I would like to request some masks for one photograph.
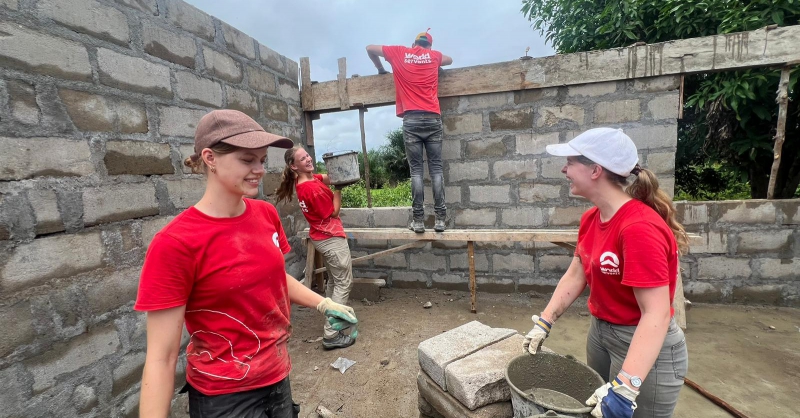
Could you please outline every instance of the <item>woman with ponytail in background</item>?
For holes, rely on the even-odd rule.
[[[284,155],[286,166],[282,175],[282,181],[276,191],[278,202],[291,200],[296,189],[299,205],[309,225],[309,236],[316,250],[323,255],[329,277],[326,288],[326,296],[339,304],[347,304],[353,281],[351,256],[343,226],[339,216],[341,205],[341,189],[331,191],[328,174],[314,174],[314,161],[304,148],[298,145],[286,151]],[[322,344],[325,349],[345,348],[355,343],[355,338],[334,329],[327,321],[324,327]]]
[[[562,170],[568,180],[571,194],[584,197],[595,205],[581,217],[576,251],[570,266],[559,282],[550,301],[541,313],[533,316],[534,327],[526,337],[523,350],[535,354],[555,323],[588,285],[590,292],[588,307],[592,316],[587,342],[587,363],[608,382],[596,390],[586,404],[595,407],[591,414],[596,417],[671,417],[689,364],[684,334],[673,318],[672,302],[679,272],[679,255],[688,249],[688,240],[682,226],[676,221],[671,199],[659,186],[654,173],[639,166],[636,146],[621,129],[597,128],[586,131],[565,144],[547,145],[547,153],[568,158]],[[629,175],[636,179],[628,186]]]

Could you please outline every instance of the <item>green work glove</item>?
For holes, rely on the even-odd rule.
[[[341,330],[346,329],[357,323],[358,321],[352,308],[335,302],[329,298],[325,298],[317,305],[316,309],[321,313],[326,316],[329,323],[334,330]]]

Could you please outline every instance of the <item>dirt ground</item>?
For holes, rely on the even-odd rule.
[[[293,398],[302,405],[301,417],[307,417],[319,404],[343,417],[418,417],[416,378],[418,371],[417,346],[422,341],[473,320],[495,327],[513,328],[524,334],[531,328],[530,314],[540,312],[549,297],[532,297],[527,294],[478,294],[478,314],[469,313],[469,293],[455,291],[384,289],[382,302],[369,306],[359,301],[350,301],[359,318],[359,337],[356,344],[345,349],[326,351],[321,348],[321,342],[307,342],[321,336],[322,321],[318,312],[303,308],[294,308],[292,320],[294,333],[289,345],[293,366],[291,375]],[[800,309],[696,304],[687,314],[688,326],[686,333],[690,357],[689,378],[750,417],[800,417]],[[578,300],[558,322],[545,345],[562,354],[571,354],[585,362],[585,336],[590,322],[584,299]],[[702,418],[730,417],[727,413],[688,387],[683,386],[675,417]],[[358,362],[343,374],[329,365],[341,356]],[[433,308],[423,309],[423,303],[431,301]]]

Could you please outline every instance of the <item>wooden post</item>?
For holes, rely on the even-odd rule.
[[[310,289],[314,274],[315,249],[313,245],[312,241],[309,237],[307,240],[307,257],[305,271],[304,283],[306,287]]]
[[[679,112],[678,119],[681,120],[683,119],[684,99],[684,76],[682,73],[680,77],[679,99]]]
[[[678,274],[675,292],[672,306],[674,310],[674,317],[678,326],[684,330],[687,328],[685,299],[682,281],[682,273],[680,270]]]
[[[370,172],[368,155],[365,136],[365,132],[364,113],[368,110],[364,107],[359,107],[359,116],[361,136],[361,140],[363,156],[365,168],[365,172],[366,192],[367,198],[368,208],[372,207],[371,191],[370,186]]]
[[[340,104],[340,110],[346,110],[350,109],[350,104],[348,94],[347,86],[346,63],[346,58],[338,58],[338,69],[339,71],[337,76],[338,86],[338,93]]]
[[[468,254],[470,281],[469,283],[471,295],[471,313],[477,313],[476,306],[476,280],[475,273],[474,250],[474,241],[468,241]]]
[[[782,149],[785,138],[785,131],[788,108],[788,86],[790,78],[790,67],[786,66],[782,69],[776,101],[779,105],[778,123],[775,137],[774,150],[774,159],[771,170],[768,188],[767,199],[774,199],[777,176],[780,166]]]
[[[318,270],[325,265],[323,260],[322,253],[315,251],[314,272],[314,279],[318,292],[325,293],[325,272],[318,272]]]
[[[312,84],[310,76],[310,62],[308,57],[303,57],[300,59],[301,75],[301,106],[305,109],[309,109],[313,108],[313,91],[311,87]],[[305,132],[306,146],[310,147],[314,147],[313,124],[314,117],[312,113],[304,110],[303,117],[304,117],[303,121]]]

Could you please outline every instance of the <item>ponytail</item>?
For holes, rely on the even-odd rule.
[[[297,175],[290,167],[294,162],[294,155],[302,146],[298,145],[286,150],[284,157],[286,165],[282,173],[281,182],[275,191],[277,198],[276,204],[284,200],[288,203],[293,198],[295,186],[295,182]]]
[[[676,214],[671,200],[667,194],[659,188],[659,184],[655,174],[651,171],[647,169],[639,167],[638,163],[632,172],[636,177],[633,183],[627,187],[626,192],[633,198],[641,201],[652,208],[661,216],[672,231],[675,237],[681,254],[687,254],[689,247],[689,241],[684,228],[676,219]]]

